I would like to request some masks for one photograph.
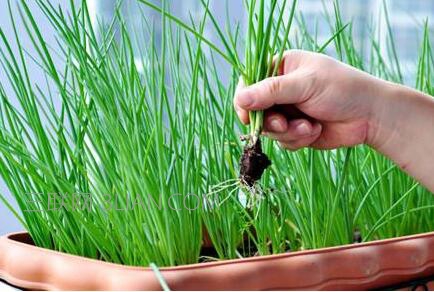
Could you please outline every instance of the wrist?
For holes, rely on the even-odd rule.
[[[370,94],[372,99],[371,104],[371,108],[368,120],[368,128],[366,140],[366,144],[379,151],[384,153],[385,150],[391,142],[399,133],[397,130],[400,129],[400,125],[406,107],[405,102],[406,95],[405,91],[410,89],[403,86],[395,84],[382,80],[376,79],[375,85],[371,87],[371,90]]]
[[[431,175],[434,171],[434,165],[430,156],[432,153],[432,146],[434,142],[434,99],[430,96],[407,87],[386,82],[384,82],[372,115],[368,132],[367,144],[395,162],[401,169],[405,171],[432,191],[434,191],[434,182]]]
[[[423,162],[426,157],[422,153],[430,152],[434,138],[434,100],[425,94],[405,86],[399,85],[384,81],[378,89],[376,101],[373,107],[372,115],[370,119],[366,144],[393,160],[396,163],[403,169],[408,170],[416,177],[420,177],[420,174],[415,174],[413,169]]]

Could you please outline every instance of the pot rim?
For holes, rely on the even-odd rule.
[[[283,253],[270,255],[256,256],[238,259],[226,259],[217,261],[201,263],[188,264],[176,266],[164,267],[158,267],[160,271],[174,271],[187,270],[201,268],[209,268],[237,263],[241,263],[261,261],[261,262],[283,258],[288,258],[303,255],[307,255],[320,254],[329,252],[360,248],[370,246],[378,246],[396,242],[405,241],[411,239],[434,237],[434,231],[430,232],[404,236],[366,242],[342,245],[330,247]],[[21,231],[7,234],[0,237],[0,241],[5,240],[10,244],[28,248],[37,251],[43,251],[50,254],[64,256],[85,262],[92,262],[102,264],[108,267],[122,267],[123,269],[136,270],[151,270],[151,268],[144,266],[135,266],[113,263],[77,255],[75,255],[40,247],[30,243],[26,243],[17,239],[12,238],[15,237],[30,236],[29,232]]]
[[[434,232],[420,234],[362,243],[273,255],[186,265],[174,267],[162,267],[160,271],[170,287],[176,290],[202,290],[206,287],[212,290],[330,290],[363,290],[384,287],[419,277],[429,276],[434,273],[434,252],[432,248],[434,241]],[[149,267],[131,266],[106,262],[42,248],[32,245],[29,234],[25,232],[17,232],[0,237],[0,278],[14,285],[29,289],[46,290],[160,290],[161,286],[153,270]],[[65,273],[71,273],[65,277]]]

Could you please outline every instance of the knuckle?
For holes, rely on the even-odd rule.
[[[282,143],[294,145],[296,142],[296,140],[300,138],[300,135],[299,135],[290,129],[288,131],[280,135],[278,140]]]
[[[265,89],[270,96],[271,97],[276,96],[281,90],[281,84],[280,79],[279,79],[275,77],[271,77],[273,78],[269,78],[265,84]]]
[[[233,100],[234,106],[239,108],[243,108],[243,104],[241,102],[246,95],[250,93],[248,93],[247,94],[245,90],[240,90],[236,92]]]
[[[304,82],[309,82],[308,86],[314,85],[321,79],[328,73],[324,74],[323,70],[317,70],[307,69],[302,71],[301,70],[300,78],[304,80],[306,81]]]
[[[288,150],[293,151],[295,151],[299,149],[299,147],[297,147],[294,143],[280,142],[280,147],[281,147]]]
[[[308,147],[313,143],[314,143],[317,138],[315,135],[310,137],[290,142],[289,141],[287,142],[281,141],[280,144],[282,147],[292,151],[296,151],[303,148]]]
[[[306,79],[308,83],[307,89],[317,88],[315,87],[319,85],[317,84],[321,84],[324,80],[325,79],[323,75],[318,73],[318,71],[312,70],[307,73],[307,77]]]
[[[284,52],[280,66],[280,70],[279,75],[284,75],[285,73],[293,71],[297,69],[300,63],[304,57],[306,53],[306,52],[300,50],[292,49],[285,52]],[[279,57],[275,56],[276,60]]]
[[[305,53],[301,50],[297,49],[290,49],[286,51],[285,51],[283,55],[283,58],[287,58],[291,59],[292,58],[299,57],[303,54]]]
[[[304,86],[302,87],[303,91],[299,93],[306,99],[309,99],[316,92],[322,89],[324,84],[327,84],[326,77],[326,76],[317,70],[305,70],[300,72],[297,83],[298,82],[303,82]]]

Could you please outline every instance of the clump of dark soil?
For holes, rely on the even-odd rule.
[[[260,139],[257,139],[256,143],[252,145],[246,145],[244,149],[243,154],[240,161],[240,181],[250,187],[252,187],[255,183],[255,182],[261,178],[264,172],[271,164],[271,162],[267,156],[262,152],[262,148]]]
[[[360,230],[356,228],[353,233],[353,243],[361,243],[363,241],[362,236]]]

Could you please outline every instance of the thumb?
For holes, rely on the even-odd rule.
[[[306,87],[307,82],[302,80],[296,72],[294,72],[289,74],[276,77],[271,77],[252,85],[251,86],[239,89],[236,93],[234,101],[237,106],[245,110],[263,110],[271,107],[277,104],[294,104],[303,102],[305,99]]]

